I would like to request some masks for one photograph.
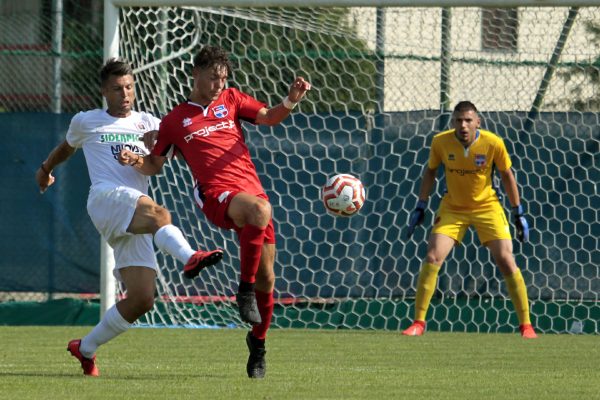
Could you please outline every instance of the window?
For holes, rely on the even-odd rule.
[[[501,51],[516,52],[518,43],[518,8],[482,8],[482,49],[490,51]]]

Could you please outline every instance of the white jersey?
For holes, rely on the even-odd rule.
[[[128,117],[123,118],[113,117],[106,110],[97,109],[76,114],[72,119],[66,137],[68,144],[75,148],[82,148],[84,152],[92,187],[100,185],[124,186],[136,189],[147,195],[149,178],[139,172],[134,168],[120,165],[117,160],[119,152],[124,148],[129,150],[141,156],[147,155],[149,152],[144,145],[142,139],[145,132],[159,129],[160,120],[148,113],[132,111]]]

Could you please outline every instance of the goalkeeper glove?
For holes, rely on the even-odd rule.
[[[427,205],[426,201],[422,200],[419,200],[414,211],[410,215],[409,219],[409,223],[407,233],[407,240],[411,237],[414,232],[416,226],[422,224],[424,221],[425,213],[425,209]]]
[[[517,206],[512,208],[512,214],[516,230],[516,235],[519,241],[524,242],[528,242],[529,238],[529,226],[524,216],[524,213],[522,205]]]

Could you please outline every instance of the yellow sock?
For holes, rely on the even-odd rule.
[[[530,324],[529,306],[528,301],[526,286],[520,270],[518,268],[514,273],[504,276],[508,291],[518,317],[520,324]]]
[[[419,274],[417,285],[417,289],[415,301],[415,320],[425,321],[426,316],[429,305],[437,284],[437,279],[439,271],[441,267],[430,263],[424,263]]]

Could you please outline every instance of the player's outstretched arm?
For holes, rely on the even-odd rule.
[[[166,157],[151,155],[142,156],[127,149],[122,149],[119,154],[118,161],[121,165],[134,167],[142,174],[150,176],[158,174],[161,170],[166,160]]]
[[[280,123],[289,116],[290,112],[294,109],[297,104],[305,95],[307,91],[311,89],[311,84],[302,77],[297,77],[290,87],[288,95],[281,103],[269,109],[265,108],[260,110],[256,118],[256,123],[259,124],[272,126]]]
[[[58,165],[72,156],[76,149],[70,146],[66,140],[65,140],[54,148],[49,154],[47,158],[40,165],[35,175],[35,178],[40,190],[40,193],[44,193],[47,189],[50,186],[55,182],[55,178],[52,174],[53,169]]]

